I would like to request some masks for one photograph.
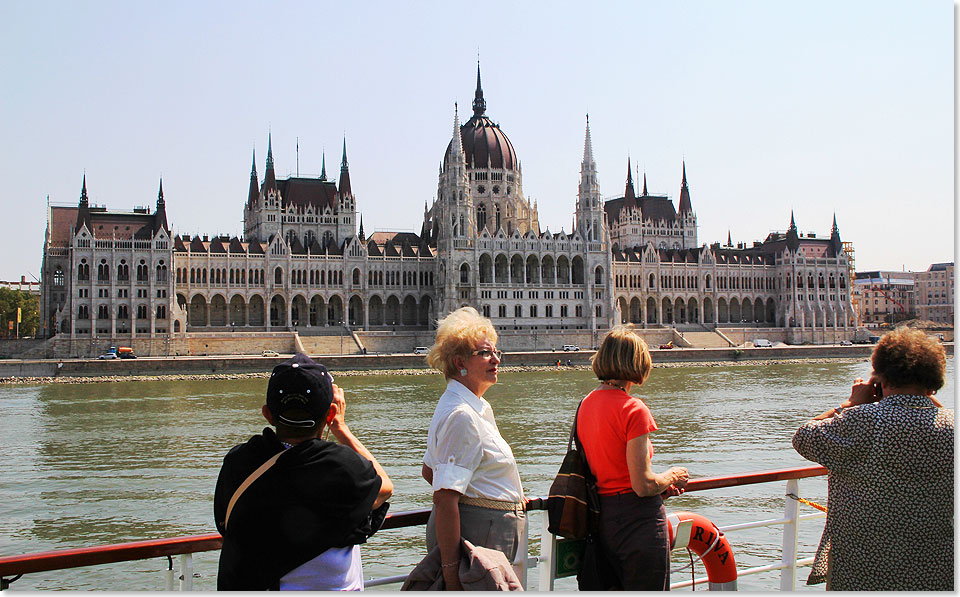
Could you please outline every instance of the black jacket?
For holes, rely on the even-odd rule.
[[[219,563],[217,590],[260,590],[278,588],[280,577],[331,547],[344,547],[365,542],[382,524],[388,507],[386,503],[374,512],[372,508],[382,483],[371,462],[345,446],[318,439],[308,440],[286,450],[273,466],[245,490],[234,506],[228,528],[223,527],[227,506],[235,491],[251,473],[272,456],[285,450],[272,428],[265,428],[263,433],[230,450],[226,456],[218,478],[214,499],[215,523],[224,540]]]

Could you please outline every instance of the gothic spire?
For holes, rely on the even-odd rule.
[[[264,192],[277,189],[272,151],[272,132],[268,132],[268,151],[267,155],[264,185]]]
[[[162,185],[162,176],[159,182],[159,188],[155,214],[154,215],[154,223],[153,232],[155,233],[159,230],[168,230],[167,220],[165,210],[165,203]]]
[[[732,246],[732,239],[731,234],[729,228],[728,231],[728,237],[727,246]]]
[[[681,214],[685,213],[692,212],[692,208],[685,170],[685,160],[683,163],[683,170],[679,206],[679,211]]]
[[[475,97],[473,104],[474,116],[478,118],[484,115],[486,107],[486,103],[484,99],[481,85],[480,66],[478,59],[477,72],[477,85],[475,93]]]
[[[643,186],[642,195],[644,196],[648,196],[647,183],[645,172],[644,171],[643,180]]]
[[[582,165],[589,165],[595,168],[592,145],[592,140],[589,123],[589,113],[586,116],[586,127]]]
[[[789,250],[795,252],[799,247],[800,243],[798,231],[795,222],[793,209],[791,211],[791,217],[790,226],[786,234],[786,243]]]
[[[89,203],[86,186],[85,174],[84,172],[82,189],[78,207],[77,217],[75,225],[75,230],[79,231],[84,224],[92,231],[89,219]]]
[[[80,200],[80,207],[88,207],[89,203],[88,202],[88,196],[86,187],[85,174],[84,172],[83,177],[82,190]]]
[[[834,211],[833,218],[833,223],[831,231],[832,236],[834,234],[839,235],[839,230],[837,225],[836,216],[835,212]]]
[[[322,181],[326,181],[326,175],[325,154],[325,150],[322,155],[322,169],[320,179]]]
[[[352,194],[349,172],[349,168],[346,150],[346,141],[344,136],[339,186],[339,191],[341,195],[348,195]]]
[[[362,213],[360,217],[359,231],[358,235],[359,239],[361,242],[365,242],[365,235],[363,225]]]
[[[454,158],[463,159],[463,147],[462,143],[461,130],[458,113],[458,105],[455,101],[455,116],[452,137],[452,154]]]
[[[252,165],[248,195],[248,207],[252,207],[256,201],[259,195],[259,185],[255,162],[255,147],[253,151]]]
[[[628,208],[636,206],[636,197],[633,183],[631,163],[630,157],[628,155],[627,176],[624,197],[624,208]]]

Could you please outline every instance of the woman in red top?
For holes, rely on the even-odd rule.
[[[659,429],[647,406],[640,399],[629,396],[631,388],[642,384],[650,373],[652,362],[646,343],[628,326],[618,326],[606,335],[592,362],[593,371],[602,384],[582,401],[577,418],[577,432],[590,468],[596,477],[600,501],[600,547],[618,576],[618,588],[625,590],[669,590],[669,541],[663,497],[682,493],[688,479],[688,471],[682,467],[674,467],[662,473],[653,472],[651,461],[654,450],[648,434]]]

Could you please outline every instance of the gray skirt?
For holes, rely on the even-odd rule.
[[[510,562],[514,564],[522,538],[526,532],[527,519],[524,512],[519,512],[496,510],[460,503],[459,508],[461,537],[467,540],[474,545],[498,550],[504,553]],[[435,509],[431,511],[426,528],[426,545],[428,553],[436,546]]]

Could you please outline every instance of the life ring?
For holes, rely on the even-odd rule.
[[[667,518],[671,550],[685,547],[699,555],[707,571],[710,590],[725,591],[737,591],[737,570],[733,554],[727,539],[714,523],[702,515],[682,511],[668,514]]]

